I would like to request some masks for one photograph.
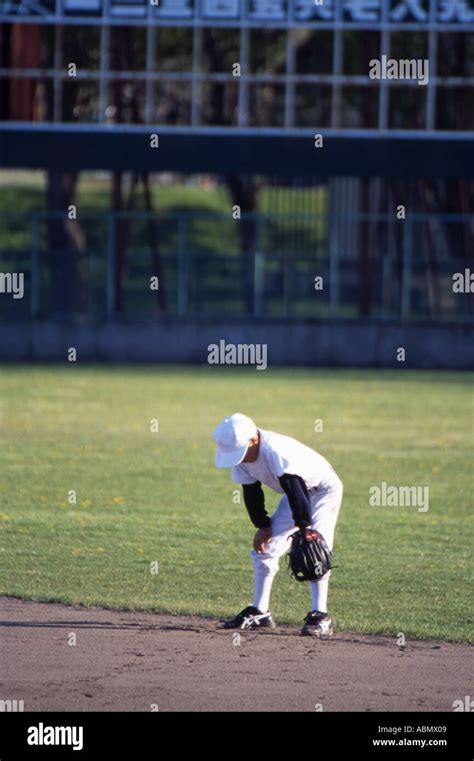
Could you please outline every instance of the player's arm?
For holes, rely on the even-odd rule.
[[[242,484],[244,502],[251,521],[255,527],[259,529],[268,528],[272,525],[265,508],[265,499],[260,480],[249,484]]]
[[[288,498],[289,503],[295,524],[299,528],[305,528],[311,525],[311,519],[310,498],[304,481],[300,476],[286,473],[278,478],[280,484]]]

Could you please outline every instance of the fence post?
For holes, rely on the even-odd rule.
[[[337,226],[337,220],[335,220],[331,211],[326,218],[326,226],[329,233],[329,259],[330,303],[330,313],[332,317],[336,317],[339,309],[339,250],[340,238]]]
[[[411,311],[412,268],[413,224],[411,217],[408,214],[404,222],[403,235],[403,264],[401,288],[401,317],[406,318],[410,317]]]
[[[187,217],[181,214],[178,218],[178,295],[178,316],[186,316],[188,309],[188,257],[186,248],[187,234]]]
[[[264,269],[265,254],[262,250],[262,218],[259,213],[256,218],[256,242],[254,254],[254,287],[253,312],[256,317],[262,316],[263,312]]]
[[[39,287],[38,236],[38,218],[37,214],[33,212],[32,216],[31,239],[31,283],[30,306],[31,317],[34,319],[38,316],[39,310]]]
[[[286,249],[282,254],[283,258],[283,317],[289,317],[291,312],[292,296],[292,284],[291,279],[293,270],[291,256]]]
[[[115,284],[115,255],[116,247],[115,243],[116,235],[116,221],[114,213],[108,213],[107,238],[107,285],[106,302],[107,315],[110,316],[114,313],[116,301]]]

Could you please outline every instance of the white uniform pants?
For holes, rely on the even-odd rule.
[[[272,537],[265,546],[265,551],[259,555],[254,549],[250,552],[254,565],[254,606],[263,612],[268,611],[273,580],[279,568],[279,559],[290,550],[290,537],[297,529],[294,523],[287,496],[283,495],[275,511],[271,516]],[[342,499],[343,489],[342,483],[334,472],[330,487],[320,488],[310,494],[311,514],[311,527],[321,533],[332,551],[335,529]],[[312,601],[312,610],[327,611],[327,599],[329,579],[331,570],[324,577],[316,582],[309,582]]]

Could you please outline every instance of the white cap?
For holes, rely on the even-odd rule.
[[[248,417],[240,413],[236,413],[228,417],[224,418],[213,431],[213,436],[217,446],[215,461],[216,466],[220,468],[231,467],[239,464],[244,458],[248,448],[249,441],[257,432],[257,425]]]

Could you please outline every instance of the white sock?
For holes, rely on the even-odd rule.
[[[263,613],[269,612],[270,596],[274,575],[265,574],[261,569],[255,569],[254,574],[254,592],[253,605]]]
[[[318,581],[313,581],[309,582],[311,594],[311,610],[314,611],[316,610],[323,613],[327,613],[327,603],[329,580],[329,575],[328,575]]]

